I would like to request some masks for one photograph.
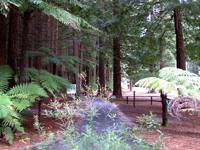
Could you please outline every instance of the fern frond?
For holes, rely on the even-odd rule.
[[[29,83],[31,84],[23,84],[17,85],[11,89],[7,92],[8,96],[13,97],[11,98],[16,97],[19,95],[20,98],[20,94],[24,94],[30,96],[31,98],[31,96],[35,98],[36,97],[46,97],[48,96],[46,92],[38,85],[34,83]]]
[[[172,92],[177,91],[177,89],[175,85],[174,84],[162,79],[154,77],[150,77],[142,79],[135,83],[137,84],[134,85],[141,87],[152,89],[156,91],[161,91],[162,89],[163,93],[172,93],[174,93]]]
[[[0,119],[7,117],[9,114],[11,110],[12,112],[12,103],[9,97],[10,96],[5,95],[7,94],[0,93]]]
[[[54,93],[52,92],[57,92],[63,89],[66,89],[71,85],[69,81],[63,78],[56,75],[54,75],[44,70],[37,70],[33,68],[26,68],[25,71],[25,77],[28,81],[32,80],[30,81],[34,82],[39,85],[44,89],[49,92]]]
[[[4,136],[7,142],[8,140],[9,144],[12,144],[13,143],[14,135],[12,131],[11,127],[5,126],[7,127],[1,127],[0,130]]]
[[[91,25],[86,21],[83,19],[72,14],[65,10],[60,8],[47,3],[41,0],[30,0],[30,2],[33,6],[41,11],[47,15],[49,15],[53,17],[57,20],[66,25],[68,25],[72,27],[77,30],[80,30],[81,28],[82,27],[88,29],[90,29],[97,32],[101,32],[98,29]]]
[[[2,93],[0,93],[0,134],[3,134],[5,139],[11,144],[12,142],[14,137],[12,129],[13,128],[20,132],[23,132],[23,128],[21,127],[20,118],[18,113],[15,109],[10,97],[6,94]]]
[[[152,89],[161,89],[168,93],[175,91],[178,92],[179,95],[188,96],[192,97],[196,99],[200,99],[200,77],[197,75],[193,73],[180,69],[169,67],[168,67],[161,69],[159,72],[159,77],[161,78],[146,78],[138,81],[136,84],[139,86]]]
[[[159,71],[159,77],[165,80],[169,81],[173,81],[178,78],[181,77],[198,77],[196,74],[188,72],[189,71],[184,71],[184,70],[172,67],[166,67],[162,69]]]
[[[11,79],[13,76],[13,72],[11,68],[7,65],[2,65],[4,66],[0,66],[0,91],[6,91],[8,87],[9,79]]]

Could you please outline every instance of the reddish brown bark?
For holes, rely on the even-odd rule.
[[[6,43],[7,37],[6,39],[7,31],[7,21],[4,15],[0,14],[0,65],[3,65],[7,63],[6,56]]]
[[[113,39],[113,95],[117,96],[115,97],[120,97],[122,96],[121,81],[121,64],[120,66],[121,58],[120,41],[120,37],[119,33],[115,33],[115,35]],[[118,6],[119,4],[119,0],[113,0],[113,15],[117,17],[120,16],[120,10]]]
[[[119,35],[116,35],[113,40],[113,95],[117,96],[115,97],[120,97],[122,96],[121,85],[121,67],[120,62],[121,58],[120,45],[120,39]]]
[[[174,21],[175,25],[176,41],[176,46],[177,62],[177,68],[184,69],[185,71],[186,67],[185,55],[184,44],[183,36],[182,27],[181,17],[181,13],[180,9],[176,8],[175,10],[174,8]]]
[[[98,72],[99,70],[98,74],[99,78],[99,82],[100,88],[105,88],[105,59],[103,51],[103,40],[101,36],[99,39],[99,46],[100,50],[99,55],[99,67]]]
[[[19,16],[16,12],[11,9],[9,15],[9,25],[8,42],[8,47],[7,56],[7,60],[8,66],[9,64],[11,68],[16,72],[17,68],[16,60],[17,56],[17,41],[19,25],[18,22]]]
[[[19,73],[20,71],[19,81],[20,83],[24,82],[23,76],[25,67],[25,58],[26,60],[25,56],[28,48],[28,36],[30,27],[30,23],[32,11],[27,11],[23,13],[25,14],[24,15],[22,19],[23,19],[23,26],[22,41],[22,48],[20,54],[20,68]]]
[[[76,74],[76,78],[75,76],[76,82],[76,94],[79,95],[80,95],[81,89],[81,85],[80,70],[80,65],[77,63],[75,66],[78,72]],[[80,50],[79,47],[80,49],[79,43],[80,42],[76,39],[75,34],[74,32],[73,46],[74,56],[80,58],[79,55],[80,57]]]

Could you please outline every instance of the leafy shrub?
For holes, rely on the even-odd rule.
[[[87,150],[119,150],[121,149],[126,150],[130,150],[134,149],[139,150],[148,150],[152,149],[154,150],[158,150],[163,148],[163,139],[161,138],[156,141],[152,144],[148,144],[144,139],[139,137],[133,132],[134,128],[130,128],[124,127],[124,130],[116,130],[116,124],[112,124],[114,126],[100,133],[98,133],[94,130],[92,121],[94,121],[92,118],[99,115],[97,108],[91,108],[90,102],[88,102],[88,109],[82,109],[80,101],[74,101],[69,104],[64,104],[57,101],[53,101],[49,106],[54,110],[46,111],[45,114],[49,117],[53,117],[60,120],[61,126],[63,130],[62,133],[63,141],[59,142],[67,149],[82,150],[86,149]],[[88,119],[88,123],[85,128],[84,132],[79,132],[76,128],[74,123],[73,116],[78,114],[81,114]],[[151,118],[154,118],[152,114],[150,114],[145,122],[148,122],[148,127],[156,126],[155,121]],[[42,142],[41,144],[42,148],[44,145],[47,149],[53,145],[57,146],[58,143],[49,143],[49,140]],[[111,119],[117,116],[108,111],[107,116],[111,118]],[[51,141],[56,141],[55,139]]]
[[[140,127],[143,128],[150,130],[153,129],[158,128],[156,127],[160,126],[160,123],[159,122],[155,120],[155,115],[151,114],[153,113],[151,111],[150,114],[147,115],[143,114],[142,116],[138,116],[137,119],[137,121]]]
[[[69,82],[65,79],[56,75],[53,75],[43,70],[38,70],[29,68],[25,69],[25,79],[30,83],[20,84],[15,86],[9,89],[8,84],[9,86],[9,80],[15,77],[12,70],[9,66],[5,65],[6,66],[0,66],[0,75],[1,73],[0,80],[0,132],[9,143],[12,143],[14,136],[13,130],[14,131],[15,130],[20,132],[24,132],[24,130],[21,125],[21,119],[20,112],[33,104],[37,98],[42,97],[48,97],[46,91],[51,93],[61,91],[59,90],[65,89],[69,86]],[[16,80],[17,82],[17,77]]]

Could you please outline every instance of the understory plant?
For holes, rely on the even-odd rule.
[[[200,109],[200,77],[197,75],[193,73],[184,70],[171,67],[167,67],[162,69],[159,71],[159,78],[155,77],[150,77],[139,80],[136,84],[137,86],[151,89],[157,91],[161,91],[165,94],[174,94],[178,95],[177,97],[170,101],[169,105],[169,109],[174,116],[176,116],[180,117],[180,113],[183,111],[199,111]]]
[[[42,142],[38,149],[42,148],[47,149],[53,145],[57,145],[58,143],[62,145],[67,149],[80,150],[116,150],[121,149],[126,150],[130,150],[134,149],[139,150],[159,150],[163,148],[163,138],[160,138],[152,144],[148,144],[144,139],[138,136],[134,132],[134,127],[128,127],[124,126],[123,130],[117,130],[117,124],[114,123],[111,128],[105,130],[97,133],[94,126],[94,117],[98,117],[101,106],[99,108],[92,106],[93,98],[83,102],[78,99],[77,100],[65,102],[65,103],[54,100],[48,106],[52,109],[45,110],[44,115],[51,118],[55,118],[58,125],[61,127],[62,135],[60,135],[63,139],[59,142],[57,141],[55,136],[55,140],[49,140],[52,142],[49,142],[48,137],[46,141]],[[84,125],[84,130],[80,132],[80,128],[77,125],[77,121],[82,122],[85,118],[88,124]],[[108,111],[106,114],[113,122],[117,116],[114,112]],[[153,119],[152,115],[148,118]]]
[[[150,113],[145,115],[145,114],[142,115],[137,117],[137,123],[138,123],[140,128],[143,129],[151,130],[153,129],[157,129],[160,125],[160,123],[159,122],[155,120],[155,116],[151,111]]]
[[[25,84],[20,84],[13,87],[9,89],[8,84],[9,86],[9,80],[13,78],[13,73],[12,69],[8,66],[1,66],[0,69],[0,75],[1,73],[0,80],[0,134],[11,144],[14,138],[14,131],[24,132],[24,130],[21,124],[21,118],[20,112],[28,107],[32,105],[35,100],[40,97],[47,97],[47,94],[45,90],[38,85],[33,83]]]
[[[21,112],[27,108],[34,104],[34,102],[43,97],[48,97],[48,93],[54,94],[54,92],[57,92],[67,88],[69,84],[69,82],[63,78],[49,73],[46,71],[39,71],[35,69],[26,69],[25,72],[25,76],[24,76],[28,83],[18,84],[13,87],[10,87],[9,84],[10,80],[14,80],[15,77],[17,83],[17,77],[9,66],[5,65],[6,66],[0,66],[0,75],[1,73],[0,80],[0,135],[3,137],[11,144],[14,138],[14,132],[24,132],[24,130],[21,123],[23,117],[21,116]]]

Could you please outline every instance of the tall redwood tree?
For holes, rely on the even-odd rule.
[[[120,66],[121,59],[120,42],[120,35],[119,33],[115,33],[113,40],[113,95],[117,96],[115,97],[120,97],[122,96],[121,83],[121,64]],[[118,0],[113,0],[113,15],[117,17],[120,15],[120,11],[118,7],[119,3]]]
[[[105,88],[105,59],[103,51],[103,38],[101,37],[99,37],[99,46],[100,50],[99,55],[99,70],[98,68],[99,74],[98,72],[99,76],[99,80],[100,88]]]
[[[186,68],[185,54],[184,45],[183,33],[182,28],[181,16],[181,12],[179,8],[175,8],[174,11],[174,22],[175,26],[176,40],[176,47],[177,67],[178,68],[185,70]]]
[[[0,15],[0,65],[2,65],[6,64],[7,60],[6,62],[6,43],[7,37],[6,39],[7,31],[7,21],[5,16],[1,14]]]

